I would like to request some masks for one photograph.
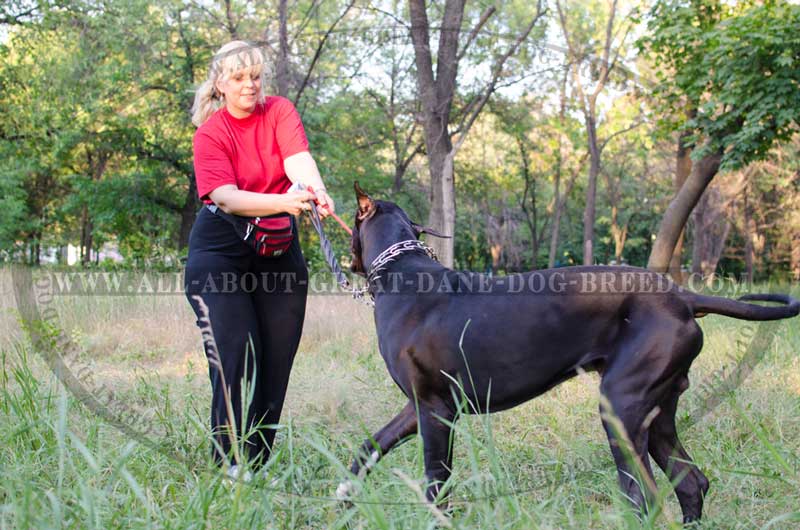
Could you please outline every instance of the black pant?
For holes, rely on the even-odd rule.
[[[288,253],[276,258],[261,258],[236,235],[232,226],[224,219],[202,207],[191,231],[185,277],[185,290],[200,325],[200,307],[192,295],[199,295],[208,308],[210,322],[231,400],[237,439],[242,440],[242,381],[246,380],[253,393],[246,419],[245,431],[254,432],[245,442],[247,456],[257,463],[263,463],[269,454],[275,434],[274,426],[279,421],[293,361],[301,335],[305,312],[308,278],[306,265],[296,236]],[[212,388],[211,425],[216,442],[232,460],[231,438],[227,429],[228,417],[222,375],[210,359],[209,370]],[[210,352],[210,340],[204,339],[204,345],[207,358]],[[219,451],[214,449],[215,461],[221,462]]]

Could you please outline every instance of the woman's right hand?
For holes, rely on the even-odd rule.
[[[283,211],[284,211],[292,215],[298,215],[304,211],[311,211],[311,205],[309,201],[315,201],[315,195],[309,191],[303,190],[301,191],[292,191],[281,195],[283,203]]]

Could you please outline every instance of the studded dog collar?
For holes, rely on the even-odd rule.
[[[369,286],[380,277],[381,273],[385,271],[387,265],[405,253],[414,252],[422,252],[436,261],[439,261],[433,249],[428,246],[419,240],[414,239],[401,241],[392,245],[379,254],[371,264],[369,272],[367,276],[367,285]]]

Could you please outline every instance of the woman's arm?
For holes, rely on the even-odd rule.
[[[300,182],[306,186],[311,186],[315,193],[321,207],[318,211],[322,218],[327,217],[329,213],[335,211],[335,205],[332,199],[328,195],[316,164],[311,154],[307,151],[303,151],[287,157],[284,161],[284,169],[289,179],[294,183]]]
[[[282,194],[266,194],[239,190],[235,184],[228,184],[217,187],[207,195],[220,209],[229,214],[251,217],[269,215],[286,212],[298,216],[303,210],[311,210],[308,201],[315,199],[315,195],[307,191],[299,191]]]

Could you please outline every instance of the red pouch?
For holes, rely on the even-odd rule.
[[[279,257],[288,251],[294,237],[292,215],[283,215],[264,217],[258,217],[248,220],[243,240],[249,244],[255,250],[258,255],[266,257]]]
[[[259,217],[244,217],[226,213],[213,204],[207,204],[206,208],[216,215],[231,223],[237,235],[259,255],[265,257],[279,257],[288,251],[294,238],[294,221],[292,216],[287,213],[276,214],[271,216]]]

